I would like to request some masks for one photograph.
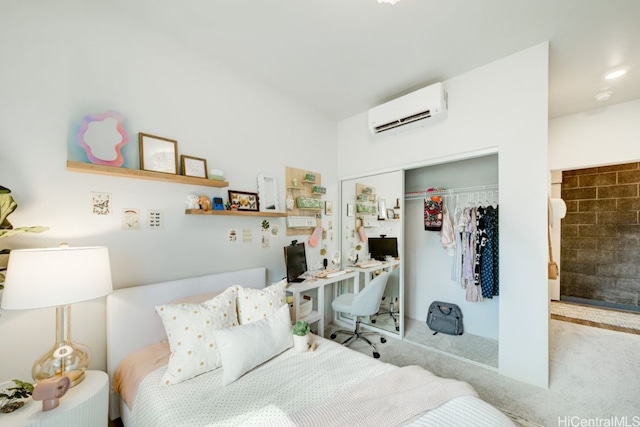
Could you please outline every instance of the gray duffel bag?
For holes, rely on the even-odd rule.
[[[438,301],[433,301],[430,306],[426,321],[427,325],[434,332],[433,336],[439,332],[451,335],[463,335],[463,316],[459,307],[455,304]]]

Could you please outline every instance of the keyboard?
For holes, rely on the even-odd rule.
[[[326,278],[331,278],[343,275],[347,273],[348,272],[344,270],[341,270],[327,274]]]
[[[378,266],[382,265],[382,262],[377,260],[367,260],[369,261],[364,261],[359,263],[358,266],[362,268],[366,268]]]
[[[324,278],[331,278],[343,275],[347,273],[349,271],[344,270],[330,269],[326,269],[328,270],[324,270],[317,272],[314,276],[317,278],[323,279]]]
[[[312,228],[316,227],[316,218],[313,216],[289,216],[286,218],[287,228]]]

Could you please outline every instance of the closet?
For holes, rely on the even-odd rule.
[[[459,261],[454,251],[443,247],[441,231],[425,231],[425,197],[428,201],[433,195],[441,198],[452,221],[456,208],[482,211],[490,206],[490,210],[499,209],[498,166],[498,154],[487,156],[405,170],[404,215],[403,226],[404,240],[404,304],[405,318],[404,339],[415,342],[441,352],[494,368],[498,367],[499,290],[487,292],[480,302],[469,297],[469,285],[463,286],[463,281],[459,280],[454,267]],[[429,305],[433,301],[443,301],[458,304],[463,311],[464,334],[460,336],[435,335],[425,324]],[[427,192],[430,187],[438,191]],[[492,243],[497,244],[497,238]]]

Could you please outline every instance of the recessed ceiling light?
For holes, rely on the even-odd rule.
[[[608,88],[604,88],[598,93],[593,97],[599,102],[607,101],[611,96],[614,93]]]
[[[396,4],[396,3],[401,0],[378,0],[378,3],[387,3],[392,5]]]
[[[627,71],[625,69],[621,69],[606,74],[604,77],[607,80],[611,80],[619,77],[625,74],[626,74]]]

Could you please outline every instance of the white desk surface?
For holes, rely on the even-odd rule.
[[[391,261],[386,261],[374,266],[366,267],[362,267],[357,264],[352,266],[349,266],[346,268],[355,270],[361,272],[371,272],[396,266],[400,264],[400,259],[395,259]]]
[[[287,288],[287,291],[294,292],[303,292],[314,289],[319,288],[323,286],[335,283],[343,280],[357,277],[360,271],[350,271],[347,268],[347,273],[337,276],[329,278],[314,278],[308,279],[302,282],[290,283]]]
[[[348,270],[347,273],[329,278],[316,278],[308,279],[303,282],[290,283],[285,291],[293,294],[294,300],[293,306],[294,308],[294,321],[301,320],[298,314],[298,308],[300,305],[301,293],[316,289],[318,290],[317,307],[317,311],[313,310],[311,314],[303,318],[302,320],[306,320],[312,323],[316,321],[319,323],[318,328],[318,334],[324,337],[324,330],[325,322],[324,315],[325,295],[324,290],[325,286],[337,283],[346,280],[352,279],[354,284],[355,289],[359,289],[359,281],[360,271]],[[334,287],[334,298],[337,292]]]

